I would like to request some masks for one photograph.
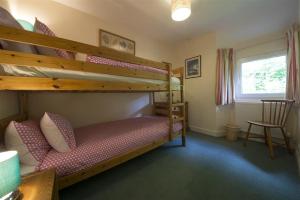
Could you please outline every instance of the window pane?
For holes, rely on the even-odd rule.
[[[252,94],[275,93],[285,93],[286,85],[286,56],[278,56],[280,57],[275,57],[248,62],[242,63],[241,72],[241,79],[242,84],[241,93],[244,94]]]

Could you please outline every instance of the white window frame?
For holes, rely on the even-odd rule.
[[[237,102],[255,102],[262,99],[284,99],[285,97],[285,93],[270,93],[252,94],[242,94],[242,89],[241,85],[242,81],[241,82],[242,75],[241,71],[242,63],[249,62],[257,60],[272,58],[272,57],[287,56],[287,52],[283,50],[279,51],[278,51],[266,54],[243,58],[237,59],[237,65],[235,76],[235,97]]]

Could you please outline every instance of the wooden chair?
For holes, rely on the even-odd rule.
[[[256,136],[251,136],[251,138],[264,138],[265,142],[268,146],[271,158],[274,159],[273,143],[272,140],[271,129],[274,128],[280,129],[283,135],[286,147],[290,154],[291,153],[292,153],[289,142],[289,138],[288,138],[284,129],[285,126],[287,121],[288,116],[291,110],[292,106],[294,102],[293,100],[262,100],[262,121],[248,121],[249,125],[248,130],[246,135],[246,139],[244,144],[246,147],[250,133],[252,125],[259,126],[264,128],[264,137]]]

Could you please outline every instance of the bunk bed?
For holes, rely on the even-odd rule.
[[[171,65],[168,63],[158,62],[138,57],[103,47],[98,47],[69,40],[35,33],[0,25],[0,39],[14,42],[23,43],[55,49],[61,49],[76,53],[81,53],[110,60],[108,63],[115,63],[118,67],[106,63],[98,64],[80,61],[20,52],[4,50],[0,50],[0,64],[4,69],[0,77],[0,91],[14,91],[18,92],[19,100],[19,113],[0,120],[0,143],[3,139],[3,134],[6,127],[11,120],[22,121],[28,119],[28,92],[44,91],[55,92],[63,91],[68,92],[144,92],[151,93],[153,97],[154,113],[166,119],[167,129],[167,136],[156,137],[138,147],[109,158],[73,173],[58,177],[58,185],[60,190],[73,184],[97,174],[154,149],[180,136],[182,140],[182,145],[185,146],[186,125],[185,114],[183,74],[175,72],[173,75]],[[167,101],[162,102],[155,99],[155,93],[162,92],[166,93],[168,97]],[[181,102],[173,103],[172,96],[174,90],[180,92]],[[181,123],[183,128],[174,128],[176,123]]]

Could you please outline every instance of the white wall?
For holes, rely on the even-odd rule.
[[[172,60],[172,49],[160,41],[156,41],[149,36],[142,35],[132,31],[124,24],[111,23],[109,19],[101,20],[96,17],[63,5],[54,1],[50,0],[0,0],[0,6],[6,7],[13,15],[16,19],[24,19],[32,23],[36,17],[46,24],[55,32],[57,36],[81,42],[98,46],[99,42],[98,38],[99,36],[99,28],[130,38],[136,42],[136,54],[137,56],[159,61],[168,61]]]
[[[216,136],[219,136],[221,133],[217,126],[217,112],[215,104],[215,80],[216,58],[216,33],[207,33],[205,35],[187,40],[178,44],[176,48],[177,50],[177,54],[175,62],[175,66],[184,66],[185,59],[200,55],[201,55],[201,66],[202,76],[198,78],[185,79],[185,84],[186,99],[189,103],[189,125],[192,130]]]
[[[100,28],[128,37],[136,42],[136,54],[137,56],[159,61],[167,61],[171,62],[173,54],[172,48],[159,41],[154,40],[147,36],[136,33],[127,28],[125,24],[110,23],[109,19],[102,21],[95,17],[50,0],[0,0],[0,5],[6,8],[17,18],[24,19],[34,23],[35,16],[46,24],[55,32],[57,36],[93,45],[98,45],[98,32]],[[143,113],[147,114],[152,113],[149,104],[149,94],[145,94],[141,93],[137,94],[128,93],[122,94],[103,94],[95,93],[73,94],[69,93],[65,94],[59,93],[30,93],[29,106],[30,116],[36,118],[40,117],[44,111],[54,112],[66,115],[76,127],[92,123],[120,119],[136,116]],[[6,102],[10,102],[11,97],[6,97]],[[14,109],[14,105],[10,105]]]
[[[31,117],[38,118],[46,111],[48,111],[61,114],[68,118],[74,126],[78,127],[99,122],[112,121],[114,120],[140,116],[143,114],[149,114],[153,111],[150,105],[149,107],[150,100],[149,96],[141,93],[124,94],[110,93],[101,94],[97,93],[51,93],[51,97],[49,93],[38,93],[36,94],[31,94],[29,99],[30,105],[30,109],[29,107]]]
[[[7,117],[18,113],[18,109],[17,94],[14,92],[0,92],[0,119],[2,119]]]

